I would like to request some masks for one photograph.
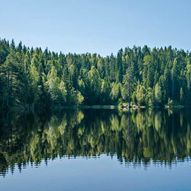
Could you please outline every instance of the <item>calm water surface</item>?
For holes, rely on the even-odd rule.
[[[190,111],[148,111],[125,113],[109,110],[85,110],[83,111],[68,111],[47,117],[31,115],[23,116],[7,116],[0,119],[0,190],[5,191],[44,191],[63,190],[72,191],[101,190],[105,191],[120,190],[131,190],[135,191],[140,190],[176,190],[184,191],[191,190],[191,163],[190,159],[191,153],[191,122]]]

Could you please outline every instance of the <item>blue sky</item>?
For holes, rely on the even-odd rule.
[[[16,42],[21,41],[28,46],[39,46],[43,48],[47,47],[51,50],[57,51],[77,53],[95,52],[104,55],[115,53],[121,48],[127,47],[147,45],[151,47],[171,46],[191,51],[191,0],[0,0],[0,38],[6,38],[8,41],[14,38]]]

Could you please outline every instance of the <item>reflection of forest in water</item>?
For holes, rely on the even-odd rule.
[[[24,168],[29,163],[37,165],[43,160],[47,161],[54,158],[66,156],[71,157],[83,156],[84,157],[98,156],[102,154],[106,154],[110,156],[116,155],[119,161],[128,163],[148,165],[152,161],[156,163],[170,164],[179,160],[185,160],[191,155],[191,119],[188,112],[178,111],[172,113],[165,111],[155,111],[134,112],[130,114],[126,113],[118,113],[114,111],[104,110],[86,110],[84,111],[68,111],[60,115],[53,116],[48,119],[31,115],[25,116],[14,116],[6,120],[1,119],[0,130],[0,173],[4,176],[9,168],[13,171],[16,165],[20,169]]]

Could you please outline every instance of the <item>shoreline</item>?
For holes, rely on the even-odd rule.
[[[53,112],[59,112],[63,110],[77,110],[79,109],[86,110],[90,109],[97,110],[101,109],[106,110],[113,110],[121,112],[137,111],[150,110],[176,110],[187,109],[191,109],[191,106],[178,105],[170,106],[167,105],[163,106],[145,106],[133,105],[129,107],[126,105],[127,106],[123,106],[119,104],[120,105],[74,105],[59,107],[51,107],[49,111],[45,111],[49,113]],[[34,109],[30,110],[30,109],[25,110],[21,109],[19,107],[5,112],[12,113],[13,112],[22,113],[44,113],[43,111],[35,110]]]

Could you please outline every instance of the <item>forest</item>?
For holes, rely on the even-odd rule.
[[[22,42],[15,44],[14,40],[8,41],[4,39],[0,39],[0,111],[8,111],[12,110],[23,111],[45,111],[68,106],[93,105],[118,105],[122,103],[128,103],[131,105],[150,107],[160,107],[178,105],[187,106],[191,105],[191,52],[176,49],[171,47],[151,48],[147,46],[120,49],[116,54],[112,54],[108,56],[101,56],[97,54],[71,54],[55,53],[47,49],[43,50],[40,48],[30,48],[23,45]]]

